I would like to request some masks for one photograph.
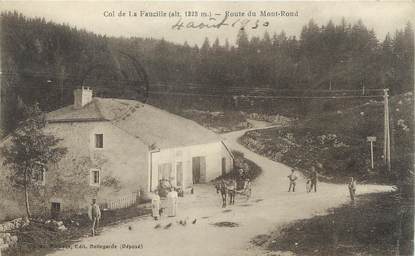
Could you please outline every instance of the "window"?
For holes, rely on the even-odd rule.
[[[95,148],[103,148],[103,134],[95,134]]]
[[[94,169],[90,171],[90,185],[93,186],[99,186],[100,184],[100,170],[96,169]]]
[[[59,218],[61,208],[61,204],[58,202],[52,202],[51,205],[51,215],[52,219],[56,219],[55,220]]]

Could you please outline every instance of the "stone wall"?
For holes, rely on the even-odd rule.
[[[148,155],[148,147],[139,140],[108,122],[86,122],[82,123],[52,123],[45,129],[46,133],[53,134],[57,137],[63,139],[60,144],[68,149],[68,153],[56,164],[52,165],[45,174],[45,182],[32,187],[29,194],[29,200],[33,216],[43,215],[47,216],[51,214],[51,203],[59,203],[61,216],[82,213],[90,203],[92,198],[97,198],[98,203],[103,203],[107,200],[115,199],[130,193],[141,190],[146,191],[148,187],[148,171],[147,167]],[[2,166],[2,160],[0,155],[0,193],[3,200],[15,201],[20,205],[24,205],[23,193],[10,186],[10,182],[6,178],[9,170]],[[101,186],[91,185],[90,169],[100,169]],[[104,135],[104,148],[95,149],[94,136],[97,132]],[[3,213],[0,219],[5,216],[20,217],[19,214]],[[24,213],[24,208],[19,210]]]
[[[12,231],[16,229],[18,229],[28,224],[29,223],[22,218],[18,218],[11,221],[5,222],[1,224],[0,225],[0,256],[2,251],[17,244],[17,236],[11,234],[10,231]]]

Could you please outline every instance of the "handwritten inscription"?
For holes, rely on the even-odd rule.
[[[191,21],[184,21],[180,17],[175,24],[173,24],[171,28],[174,30],[191,29],[219,29],[222,27],[228,26],[233,27],[237,27],[242,30],[248,27],[252,29],[256,29],[261,26],[264,27],[268,27],[270,23],[267,21],[262,21],[258,19],[242,19],[238,18],[238,19],[232,21],[228,20],[228,16],[226,15],[219,19],[213,17],[209,18],[207,22]]]

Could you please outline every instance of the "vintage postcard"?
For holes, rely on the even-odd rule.
[[[259,255],[414,255],[414,28],[415,6],[414,1],[207,1],[166,2],[139,1],[0,1],[0,256],[165,255],[248,256]]]

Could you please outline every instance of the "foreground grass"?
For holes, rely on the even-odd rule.
[[[86,214],[81,215],[76,215],[62,220],[67,230],[63,231],[57,230],[53,225],[46,225],[44,221],[38,220],[34,220],[28,225],[11,233],[18,236],[18,240],[17,246],[11,248],[5,251],[4,255],[8,256],[43,255],[54,250],[66,247],[75,242],[82,237],[87,236],[91,234],[91,223]],[[128,208],[108,211],[103,211],[100,225],[101,227],[113,225],[132,218],[150,213],[150,209],[147,204],[141,204],[143,205],[133,206]]]
[[[398,199],[396,193],[381,193],[359,196],[354,204],[344,205],[338,208],[332,209],[328,215],[324,216],[317,216],[310,219],[302,220],[296,222],[288,225],[275,232],[270,235],[263,235],[256,237],[253,241],[254,244],[262,246],[272,251],[290,251],[299,255],[413,255],[413,215],[414,213],[412,200],[403,201]]]

